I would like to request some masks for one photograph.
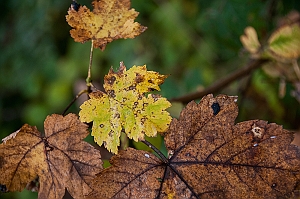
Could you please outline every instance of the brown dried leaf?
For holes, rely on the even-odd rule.
[[[82,140],[89,134],[86,124],[81,123],[75,114],[70,114],[64,117],[60,115],[53,114],[47,117],[44,123],[45,133],[43,137],[37,128],[26,124],[18,131],[13,134],[17,135],[9,136],[0,146],[0,174],[1,172],[0,184],[5,185],[8,191],[20,191],[24,189],[27,183],[31,183],[38,175],[40,184],[38,198],[57,199],[62,199],[66,188],[74,198],[81,198],[91,191],[89,183],[96,173],[102,169],[102,163],[99,151],[89,144]]]
[[[273,123],[269,124],[265,121],[258,120],[246,121],[234,125],[234,121],[238,113],[238,108],[235,102],[237,98],[223,95],[214,98],[210,94],[201,100],[199,104],[192,102],[182,111],[179,119],[174,119],[165,137],[165,141],[169,155],[168,159],[164,158],[160,159],[144,151],[140,151],[130,148],[113,157],[111,161],[113,166],[102,171],[94,180],[92,184],[94,190],[88,198],[210,198],[249,198],[253,199],[260,198],[288,198],[293,196],[293,192],[299,182],[300,158],[299,147],[290,144],[293,139],[293,134],[285,130],[280,126]]]
[[[80,6],[78,9],[74,9],[74,6],[69,9],[66,18],[69,25],[75,29],[70,30],[70,33],[76,42],[85,42],[89,40],[93,40],[95,42],[93,44],[95,48],[105,49],[106,45],[114,40],[122,38],[126,39],[129,38],[133,38],[137,36],[146,30],[146,27],[142,26],[133,20],[140,14],[133,9],[130,9],[130,0],[93,0],[93,6],[94,8],[92,13],[86,6]]]

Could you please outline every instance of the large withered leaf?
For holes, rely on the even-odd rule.
[[[269,124],[265,121],[255,120],[233,124],[238,112],[238,108],[236,104],[236,97],[221,95],[215,98],[210,94],[201,100],[199,104],[191,101],[181,113],[180,118],[172,121],[169,131],[165,134],[165,141],[170,157],[160,159],[151,154],[130,148],[111,159],[113,166],[100,172],[92,183],[93,191],[88,198],[215,198],[269,198],[287,198],[292,197],[299,181],[300,159],[298,147],[290,144],[293,139],[293,134],[273,123]]]
[[[43,137],[37,128],[26,124],[16,132],[5,138],[0,146],[0,174],[1,172],[0,184],[5,185],[8,191],[20,191],[24,189],[27,183],[33,180],[38,176],[40,186],[38,196],[39,198],[56,199],[62,199],[66,188],[74,198],[81,198],[91,191],[89,183],[96,173],[102,169],[102,163],[99,151],[89,144],[82,140],[89,134],[86,124],[81,123],[75,114],[70,114],[64,117],[60,115],[53,114],[47,117],[44,123],[45,133]]]

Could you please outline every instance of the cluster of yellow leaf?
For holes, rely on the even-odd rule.
[[[104,144],[105,147],[110,151],[114,153],[118,153],[119,139],[120,135],[123,129],[128,137],[137,141],[144,140],[144,135],[151,137],[156,136],[157,132],[162,132],[166,131],[171,120],[170,114],[164,110],[172,105],[166,99],[154,94],[148,94],[147,98],[144,93],[154,90],[160,90],[159,85],[163,83],[166,76],[152,71],[147,71],[146,66],[134,66],[127,71],[125,66],[121,62],[119,70],[115,72],[111,69],[104,79],[104,87],[106,94],[99,91],[90,94],[90,99],[81,105],[79,114],[81,122],[89,122],[93,121],[92,134],[96,142],[100,145]]]
[[[89,40],[93,40],[93,46],[102,50],[104,50],[107,44],[117,39],[124,38],[133,38],[137,36],[146,30],[146,27],[142,26],[133,20],[140,14],[133,9],[130,9],[130,0],[94,0],[93,3],[94,8],[92,13],[86,6],[80,6],[78,10],[73,7],[70,8],[66,17],[66,19],[69,25],[75,29],[70,30],[70,33],[76,42],[85,42]]]
[[[278,29],[272,34],[268,40],[268,45],[265,50],[265,54],[269,57],[276,59],[296,59],[300,57],[300,28],[298,24],[294,24],[290,25],[286,25]],[[247,27],[245,30],[245,34],[240,37],[240,39],[245,49],[251,53],[251,55],[255,57],[260,56],[258,53],[260,49],[261,45],[258,40],[256,30],[252,27]]]

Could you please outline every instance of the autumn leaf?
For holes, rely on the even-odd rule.
[[[92,13],[86,6],[81,6],[77,4],[70,7],[68,11],[68,15],[66,15],[66,19],[69,25],[73,28],[70,32],[71,36],[76,42],[80,42],[82,43],[93,39],[93,46],[102,50],[104,50],[107,44],[114,40],[122,38],[126,39],[129,38],[133,38],[137,36],[146,30],[146,27],[142,26],[138,23],[133,20],[140,14],[133,9],[130,9],[130,0],[94,0],[92,4],[94,8]]]
[[[104,144],[105,147],[110,151],[114,153],[118,152],[118,147],[120,144],[119,138],[123,129],[129,138],[135,140],[135,141],[144,140],[144,135],[151,137],[156,136],[157,132],[162,132],[166,131],[171,121],[170,114],[164,110],[172,105],[166,99],[154,94],[148,94],[147,98],[144,93],[154,90],[160,90],[159,85],[162,84],[167,76],[151,71],[147,71],[146,66],[134,66],[127,71],[122,62],[119,69],[116,73],[111,69],[104,79],[104,87],[106,94],[99,91],[90,94],[90,99],[80,106],[81,110],[79,114],[81,122],[93,122],[92,133],[96,142],[100,145]]]
[[[88,135],[87,125],[81,123],[75,114],[70,114],[64,117],[60,115],[53,114],[47,117],[44,123],[45,133],[43,137],[36,127],[33,127],[27,124],[23,125],[18,131],[3,139],[3,143],[0,144],[0,171],[1,175],[0,182],[1,186],[5,186],[8,191],[20,191],[24,189],[27,183],[31,182],[37,177],[39,177],[39,188],[38,199],[61,199],[64,195],[66,189],[75,198],[81,198],[91,191],[89,183],[96,173],[102,169],[102,164],[100,152],[90,145],[82,140]]]
[[[270,37],[268,41],[269,47],[268,49],[271,54],[270,55],[276,58],[279,56],[281,58],[291,59],[295,59],[299,58],[300,54],[300,28],[298,24],[295,24],[291,25],[286,25],[282,27],[281,27],[273,33]]]
[[[244,31],[246,33],[240,37],[240,39],[245,49],[251,53],[252,54],[256,54],[259,50],[260,46],[261,46],[258,40],[257,34],[254,28],[252,27],[246,27]]]
[[[237,98],[224,95],[216,96],[208,95],[201,100],[199,104],[191,101],[182,112],[179,119],[173,119],[169,129],[165,136],[165,142],[169,155],[168,159],[158,152],[160,158],[146,152],[129,148],[125,151],[121,151],[111,159],[112,166],[101,171],[92,182],[93,191],[87,198],[91,199],[98,198],[195,198],[234,199],[247,198],[255,199],[288,198],[292,196],[295,189],[299,182],[300,158],[299,147],[290,144],[293,139],[293,134],[273,123],[269,124],[265,121],[259,120],[254,120],[233,124],[239,110],[236,104]]]

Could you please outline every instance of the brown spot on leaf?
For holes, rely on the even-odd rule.
[[[93,92],[88,95],[91,97],[96,98],[100,98],[104,95],[102,94],[104,93],[100,92],[96,91],[98,92]]]
[[[155,103],[158,99],[159,97],[160,99],[160,95],[158,94],[151,94],[151,95],[154,100]]]
[[[140,83],[144,81],[144,76],[138,73],[136,73],[135,81],[136,83]]]
[[[141,117],[141,124],[144,125],[144,124],[147,119],[148,118],[143,117],[142,119]]]
[[[137,108],[138,104],[138,102],[134,102],[133,107],[134,109]]]
[[[114,132],[112,131],[110,131],[108,135],[110,136],[108,137],[113,137]]]
[[[135,90],[137,88],[133,85],[131,86],[129,86],[129,90]]]
[[[111,76],[111,77],[105,79],[107,84],[108,84],[112,86],[116,80],[116,77],[115,76]]]
[[[108,95],[112,98],[115,98],[116,97],[115,92],[114,90],[109,90],[107,91]]]

